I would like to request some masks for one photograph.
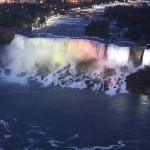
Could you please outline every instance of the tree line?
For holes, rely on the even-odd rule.
[[[130,37],[132,41],[138,41],[143,35],[143,39],[142,39],[145,44],[148,43],[150,43],[150,7],[149,7],[146,5],[145,5],[140,8],[135,8],[132,6],[122,6],[110,7],[106,8],[104,15],[106,17],[110,20],[112,19],[116,19],[117,21],[117,22],[116,26],[122,28],[126,27],[127,29],[128,27],[128,31],[125,31],[123,34],[124,37],[126,38]]]
[[[104,38],[107,38],[109,34],[109,22],[105,20],[100,21],[100,20],[96,21],[91,21],[90,24],[89,23],[86,27],[85,25],[85,33],[88,35],[92,36],[96,36]]]
[[[49,7],[45,4],[30,4],[26,3],[22,4],[18,3],[8,4],[9,3],[5,3],[0,5],[0,26],[3,27],[14,27],[14,26],[18,28],[23,27],[31,26],[32,24],[37,22],[38,21],[40,23],[44,23],[47,16],[51,15],[52,11],[55,11],[55,9],[51,7]]]

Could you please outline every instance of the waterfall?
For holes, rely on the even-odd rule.
[[[146,65],[150,66],[150,49],[145,49],[144,52],[143,56],[142,65]]]
[[[90,59],[91,58],[100,59],[104,58],[105,46],[105,44],[100,43],[96,41],[94,41],[83,39],[69,39],[68,42],[68,46],[67,51],[74,54],[74,56],[79,57],[77,58],[81,58],[85,57]]]
[[[50,66],[55,63],[62,65],[63,63],[63,65],[71,61],[73,61],[76,63],[85,61],[93,59],[100,60],[106,59],[110,62],[108,63],[114,65],[112,66],[121,65],[127,65],[128,61],[129,53],[129,47],[121,47],[113,44],[109,45],[107,49],[106,50],[106,45],[97,41],[95,41],[84,39],[80,39],[58,38],[28,38],[20,35],[16,35],[15,37],[7,48],[7,53],[5,57],[3,57],[3,63],[4,65],[9,63],[9,68],[13,69],[16,73],[19,72],[29,72],[35,68],[45,66]],[[105,55],[107,51],[107,59]]]
[[[22,60],[24,56],[29,59],[34,56],[36,59],[36,61],[43,59],[51,59],[55,57],[55,58],[60,56],[63,59],[68,59],[68,57],[72,57],[70,58],[78,61],[78,60],[82,61],[92,59],[98,59],[96,60],[102,59],[106,57],[105,55],[106,51],[107,51],[107,60],[117,65],[127,65],[128,63],[129,52],[130,48],[128,47],[122,47],[112,44],[108,46],[107,50],[105,44],[95,41],[84,39],[79,39],[59,38],[28,38],[17,34],[9,46],[10,56],[12,55],[14,57],[15,52],[18,55],[22,55]]]
[[[13,49],[18,49],[18,51],[23,51],[24,49],[24,52],[30,51],[30,53],[37,51],[37,53],[41,53],[42,54],[44,52],[48,54],[46,55],[49,55],[56,52],[56,51],[62,53],[68,53],[74,57],[72,58],[79,59],[92,59],[92,58],[96,59],[100,59],[104,58],[105,46],[105,44],[99,43],[100,42],[84,39],[78,39],[60,38],[28,38],[20,35],[16,35],[9,47],[14,52],[15,50]]]
[[[108,61],[110,61],[115,64],[120,65],[127,65],[128,63],[129,54],[130,50],[130,47],[122,47],[112,44],[111,43],[108,47],[107,52],[107,57]]]
[[[28,38],[20,35],[16,35],[12,42],[8,45],[4,54],[3,54],[1,62],[5,67],[0,70],[0,77],[6,81],[16,83],[21,83],[25,84],[31,80],[35,80],[41,83],[46,86],[51,84],[58,85],[65,87],[78,88],[89,88],[93,90],[101,90],[120,91],[125,89],[125,83],[124,85],[125,76],[123,76],[119,66],[128,65],[129,47],[121,47],[113,44],[109,45],[106,50],[106,45],[97,41],[94,41],[86,39],[55,38]]]
[[[22,51],[23,53],[27,52],[32,53],[37,56],[38,55],[42,57],[43,57],[43,53],[47,56],[45,57],[51,56],[51,54],[55,53],[59,53],[67,55],[68,53],[73,58],[77,60],[81,60],[96,59],[102,59],[106,57],[105,54],[106,50],[107,52],[107,59],[113,63],[117,64],[118,65],[126,65],[128,64],[128,60],[130,48],[128,47],[122,47],[112,44],[108,45],[107,51],[105,44],[95,41],[84,39],[79,39],[59,38],[28,38],[20,35],[16,35],[8,48],[13,49],[13,54],[16,51]]]
[[[5,67],[6,66],[16,74],[16,75],[23,72],[36,72],[41,68],[48,68],[44,70],[52,70],[52,65],[55,64],[61,65],[65,65],[73,61],[76,63],[85,61],[93,59],[102,59],[104,58],[105,48],[105,44],[99,43],[100,42],[84,39],[80,39],[58,38],[28,38],[20,35],[16,35],[15,37],[7,48],[7,52],[3,56],[2,61]]]

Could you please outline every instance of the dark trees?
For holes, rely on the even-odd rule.
[[[40,23],[44,23],[45,21],[45,16],[50,12],[52,8],[46,6],[48,5],[44,4],[30,4],[26,3],[22,4],[18,3],[19,4],[15,3],[11,4],[3,3],[5,4],[0,5],[0,26],[5,27],[15,27],[13,26],[20,28],[18,27],[23,27],[30,26],[37,21],[37,18],[40,18]]]
[[[137,26],[135,25],[146,23],[147,21],[150,22],[150,9],[149,7],[143,8],[135,8],[132,6],[118,6],[114,7],[108,7],[105,11],[104,17],[105,16],[111,19],[116,19],[118,22],[118,26],[122,27]]]
[[[106,38],[109,34],[109,22],[105,20],[99,21],[100,20],[96,21],[93,21],[89,24],[86,26],[85,27],[85,33],[88,35],[98,36],[104,38]]]
[[[106,10],[104,16],[109,18],[110,19],[116,19],[117,21],[117,26],[121,28],[125,28],[124,27],[128,28],[128,31],[126,31],[123,33],[123,37],[127,38],[131,37],[129,38],[133,41],[138,41],[140,37],[144,36],[144,38],[142,39],[145,44],[148,43],[150,43],[150,37],[149,39],[150,31],[150,7],[145,6],[141,8],[135,8],[132,6],[115,6],[117,7],[112,7],[106,8]]]

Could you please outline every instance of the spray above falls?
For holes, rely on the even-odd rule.
[[[100,90],[125,91],[125,85],[124,83],[125,77],[128,73],[128,63],[130,51],[130,47],[122,47],[112,44],[108,45],[95,41],[84,39],[55,38],[28,38],[20,35],[16,35],[12,42],[7,46],[5,51],[1,58],[2,63],[1,72],[1,80],[20,83],[27,84],[29,80],[35,80],[46,86],[51,85],[49,84],[59,85],[63,87],[80,88],[89,88],[93,90]]]

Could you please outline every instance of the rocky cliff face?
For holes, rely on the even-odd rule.
[[[126,88],[129,92],[134,93],[150,94],[150,67],[146,66],[145,65],[143,69],[140,69],[135,72],[131,74],[126,77]]]
[[[129,61],[132,61],[135,66],[137,66],[141,64],[142,60],[143,53],[146,48],[145,46],[134,46],[136,45],[130,47]]]
[[[0,44],[9,44],[13,39],[15,35],[15,34],[19,34],[25,32],[29,30],[31,30],[31,28],[30,27],[22,28],[15,28],[17,27],[7,28],[9,27],[4,28],[0,27]]]
[[[11,42],[15,35],[15,33],[0,33],[0,44],[7,44]]]

